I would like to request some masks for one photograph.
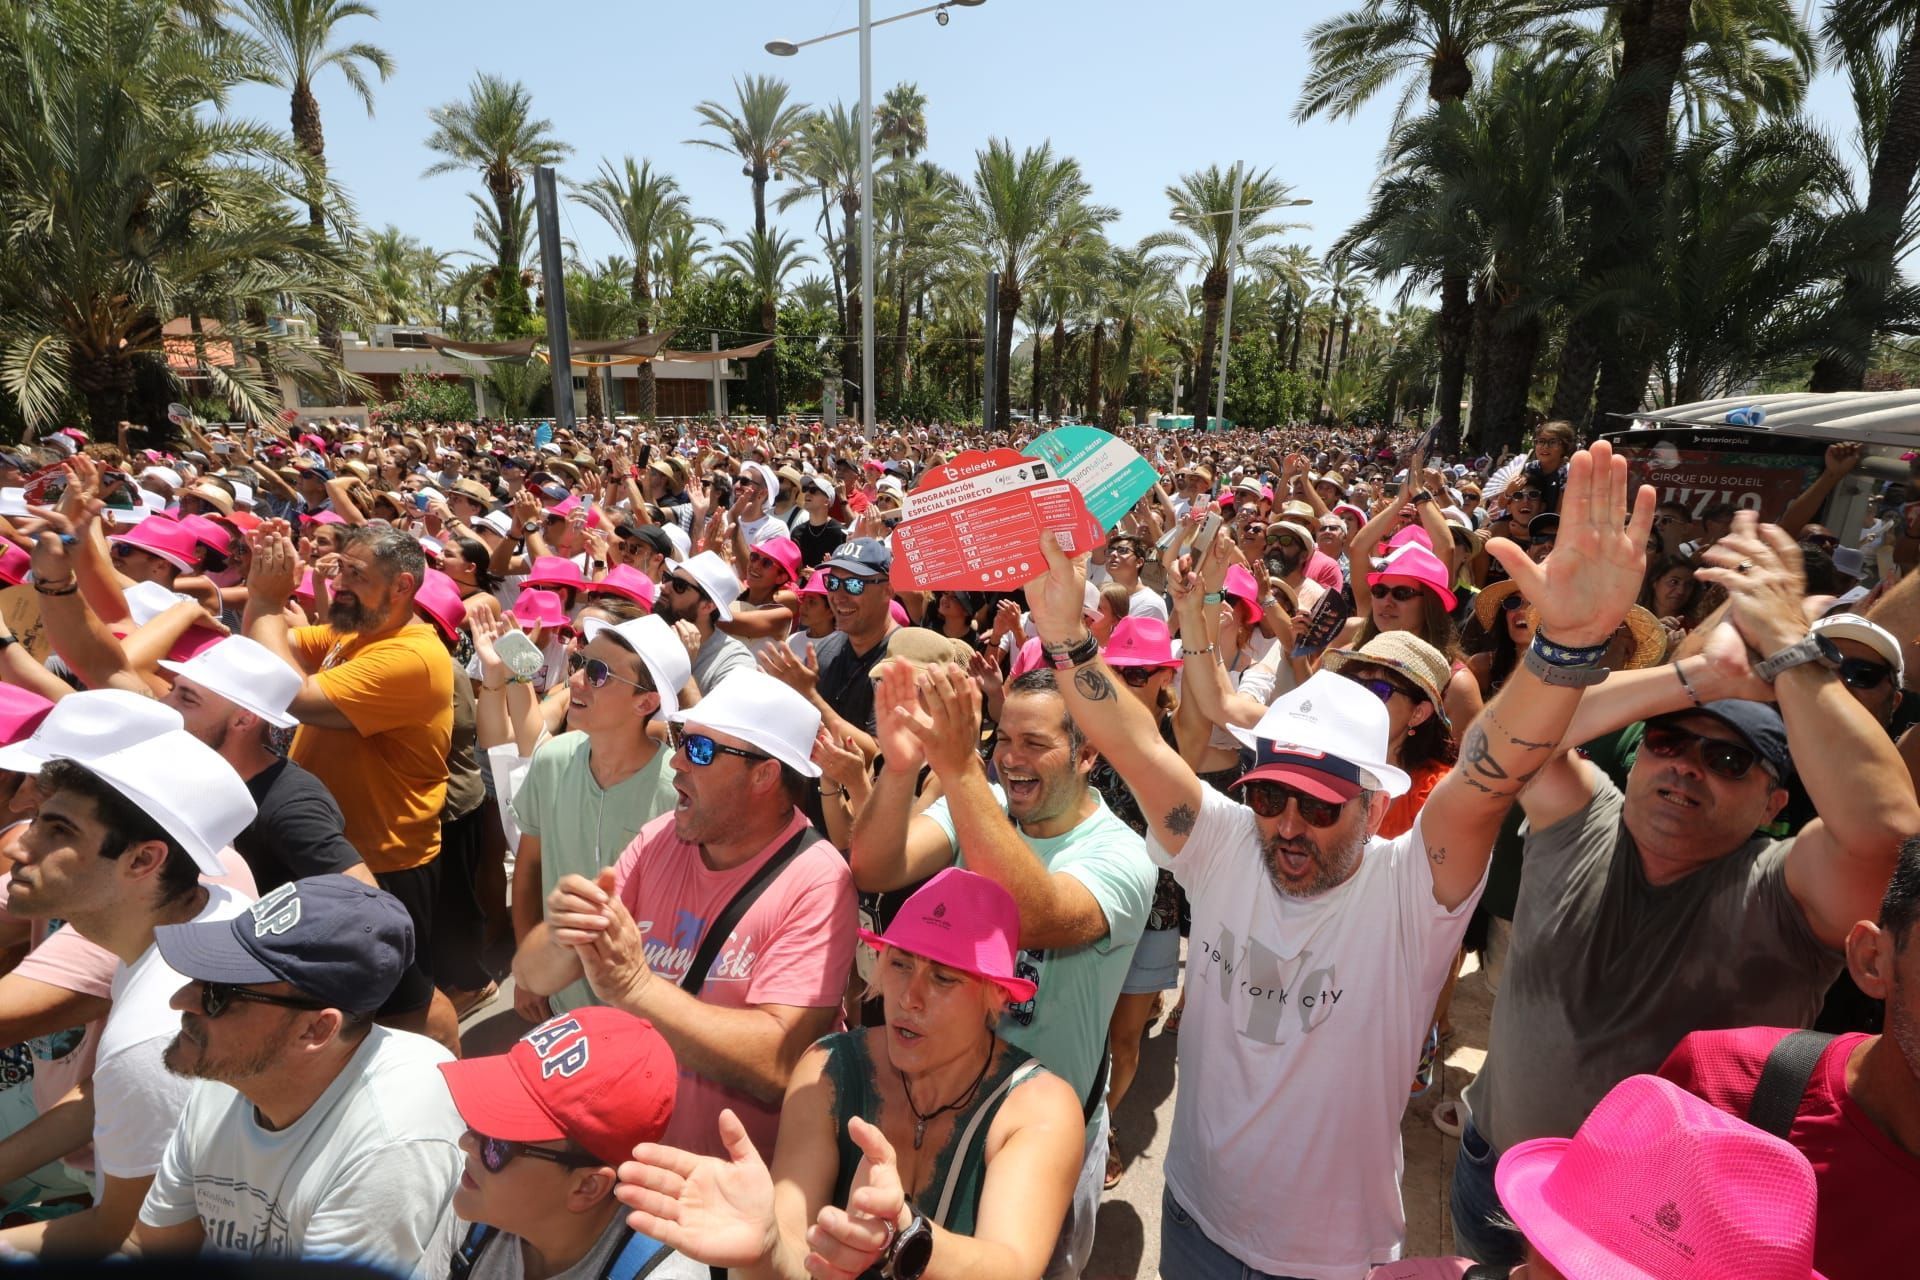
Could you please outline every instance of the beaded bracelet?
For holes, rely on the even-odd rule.
[[[1544,661],[1550,665],[1561,667],[1579,667],[1592,666],[1604,658],[1610,645],[1610,640],[1593,646],[1573,647],[1556,644],[1536,629],[1532,640],[1531,649]]]

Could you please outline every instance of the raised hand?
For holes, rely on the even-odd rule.
[[[868,761],[850,736],[845,743],[837,742],[831,733],[824,727],[817,731],[810,757],[821,769],[823,776],[844,788],[865,779]]]
[[[767,645],[758,655],[758,662],[764,672],[780,680],[802,696],[811,698],[818,684],[818,666],[811,645],[807,648],[805,659],[797,658],[784,642]]]
[[[299,582],[300,563],[288,525],[283,521],[267,521],[248,535],[253,554],[247,580],[250,596],[273,603],[275,612],[291,597]]]
[[[937,775],[949,784],[958,774],[980,767],[978,748],[981,724],[981,694],[977,685],[958,664],[946,663],[932,665],[919,674],[920,698],[907,712],[907,728],[919,741],[923,753]]]
[[[1051,530],[1041,532],[1040,544],[1048,569],[1024,585],[1028,608],[1036,629],[1044,643],[1063,645],[1075,641],[1085,633],[1084,608],[1088,556],[1069,557],[1061,548]]]
[[[1542,563],[1534,564],[1520,545],[1506,538],[1492,538],[1487,547],[1538,612],[1538,632],[1553,642],[1569,647],[1588,647],[1607,643],[1640,592],[1645,569],[1647,538],[1657,497],[1652,486],[1641,486],[1628,518],[1628,469],[1625,459],[1615,456],[1608,441],[1573,454],[1562,499],[1559,533],[1553,553]]]
[[[719,1133],[728,1158],[702,1156],[653,1142],[634,1147],[632,1160],[620,1164],[615,1197],[630,1210],[629,1226],[704,1264],[719,1267],[750,1267],[771,1254],[777,1242],[773,1179],[741,1122],[730,1108],[719,1113]]]
[[[906,662],[883,662],[874,702],[876,726],[875,736],[889,772],[917,772],[926,759],[919,737],[913,730],[912,717],[919,704],[918,672]]]
[[[1809,626],[1803,605],[1806,593],[1801,551],[1794,539],[1778,526],[1761,524],[1753,511],[1736,511],[1728,534],[1703,553],[1703,566],[1695,571],[1697,578],[1723,587],[1728,592],[1730,618],[1748,645],[1763,658],[1805,637]]]

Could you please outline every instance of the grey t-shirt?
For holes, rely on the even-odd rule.
[[[1587,808],[1527,837],[1508,965],[1494,1008],[1487,1060],[1464,1094],[1476,1129],[1499,1151],[1535,1137],[1570,1137],[1605,1092],[1630,1075],[1655,1072],[1684,1035],[1692,1031],[1750,1026],[1810,1026],[1845,958],[1819,943],[1785,883],[1785,859],[1792,842],[1756,838],[1671,885],[1652,886],[1623,820],[1623,793],[1602,776]]]
[[[726,676],[740,670],[759,670],[752,653],[743,642],[717,629],[703,643],[691,665],[691,673],[702,695],[710,694]]]
[[[551,1276],[550,1280],[594,1280],[604,1273],[615,1254],[630,1238],[626,1230],[626,1213],[622,1211],[614,1215],[593,1247],[572,1266]],[[525,1272],[522,1244],[518,1237],[502,1234],[491,1239],[469,1272],[469,1280],[523,1280]],[[645,1272],[649,1280],[709,1280],[711,1269],[677,1252],[669,1252],[652,1270]],[[465,1239],[467,1224],[462,1223],[461,1239]]]

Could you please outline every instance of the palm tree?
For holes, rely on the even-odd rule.
[[[752,184],[756,232],[766,231],[765,187],[782,176],[788,151],[795,145],[809,115],[806,105],[789,101],[790,86],[775,77],[747,76],[744,82],[734,81],[738,112],[708,99],[695,106],[704,126],[718,133],[721,138],[691,138],[685,142],[737,155],[743,162],[742,173]]]
[[[924,161],[899,168],[879,194],[892,229],[889,234],[890,281],[895,310],[895,327],[891,367],[891,404],[896,407],[902,402],[905,378],[910,364],[908,343],[910,302],[924,298],[927,282],[938,270],[954,261],[955,182],[951,176],[933,164]]]
[[[1237,185],[1242,211],[1235,250],[1243,254],[1248,247],[1283,231],[1284,225],[1265,220],[1266,211],[1287,201],[1293,188],[1272,178],[1270,169],[1247,176],[1238,164],[1225,173],[1216,165],[1183,176],[1179,185],[1166,187],[1178,228],[1174,233],[1178,255],[1185,264],[1201,272],[1203,323],[1194,390],[1195,427],[1205,430],[1212,401],[1213,361],[1228,284],[1230,238]]]
[[[1091,192],[1076,160],[1055,155],[1049,142],[1015,155],[1009,141],[993,138],[986,149],[976,152],[976,169],[970,184],[957,192],[968,238],[993,259],[1000,276],[996,302],[999,313],[998,369],[1010,375],[1014,320],[1022,304],[1024,276],[1070,206],[1083,205],[1088,221],[1110,221],[1116,212],[1103,206],[1084,206],[1084,198]],[[1006,431],[1011,416],[1010,377],[1002,376],[997,387],[993,428]]]
[[[1361,7],[1315,24],[1306,35],[1313,64],[1292,115],[1299,123],[1324,112],[1336,119],[1351,118],[1381,90],[1404,76],[1408,80],[1392,122],[1395,129],[1406,119],[1423,83],[1428,99],[1435,104],[1462,99],[1474,84],[1474,65],[1488,50],[1520,44],[1553,10],[1568,7],[1525,0],[1365,0]]]
[[[343,373],[334,354],[267,322],[267,308],[362,307],[366,301],[345,251],[286,205],[287,176],[307,173],[308,159],[291,138],[256,124],[222,117],[214,110],[258,65],[234,37],[189,23],[164,0],[48,0],[32,6],[0,6],[0,224],[0,387],[33,428],[52,424],[81,404],[97,435],[106,440],[127,412],[142,368],[166,371],[164,325],[212,307],[232,361],[208,360],[201,371],[213,390],[249,418],[270,418],[282,407],[275,372],[293,373],[319,385],[337,385]]]
[[[390,224],[382,230],[367,237],[363,243],[365,266],[376,322],[402,325],[415,322],[426,312],[420,288],[419,260],[426,247]]]
[[[569,331],[574,337],[585,340],[603,340],[620,336],[632,323],[637,305],[628,293],[626,275],[624,260],[614,259],[594,270],[575,264],[566,274],[566,290]],[[602,419],[607,415],[604,365],[588,364],[586,368],[586,414],[589,419]],[[650,364],[641,364],[641,370],[650,370]]]
[[[761,333],[776,340],[758,358],[762,411],[772,422],[782,409],[778,380],[777,336],[779,299],[788,275],[813,260],[801,251],[798,241],[775,228],[771,233],[756,231],[746,238],[725,241],[722,257],[723,270],[739,276],[752,286],[758,302]]]
[[[686,283],[700,274],[705,257],[711,247],[698,233],[703,219],[677,222],[670,226],[655,251],[652,272],[653,280],[664,285],[668,296],[676,295]]]
[[[326,168],[324,137],[319,104],[311,85],[316,76],[329,68],[337,68],[372,116],[375,103],[362,64],[376,72],[383,83],[392,74],[393,64],[385,50],[366,42],[334,44],[335,28],[353,17],[379,18],[376,10],[363,0],[240,0],[237,9],[264,48],[263,79],[291,92],[291,133],[315,171],[306,188],[310,224],[317,230],[325,226],[324,183]],[[322,345],[338,347],[337,317],[326,307],[317,312]]]
[[[1115,247],[1109,252],[1106,297],[1108,314],[1116,321],[1118,328],[1114,358],[1124,393],[1108,399],[1101,424],[1111,431],[1117,429],[1123,398],[1128,406],[1137,408],[1142,404],[1141,391],[1134,370],[1134,349],[1143,328],[1150,330],[1172,296],[1176,270],[1175,260],[1163,251],[1171,238],[1163,234],[1150,236],[1131,247]]]
[[[781,212],[817,194],[822,200],[828,255],[837,243],[842,253],[839,271],[845,282],[845,305],[843,311],[842,376],[848,384],[859,385],[861,330],[859,237],[856,222],[861,213],[861,126],[857,111],[839,103],[808,117],[797,148],[790,154],[790,170],[806,179],[807,186],[786,193],[776,203]],[[829,203],[838,203],[841,213],[841,232],[836,242],[830,234],[831,223],[824,212]],[[859,417],[865,422],[870,389],[860,386]],[[855,405],[848,404],[849,413],[855,413]]]
[[[651,274],[654,255],[672,229],[704,220],[692,218],[688,201],[672,177],[652,170],[649,160],[637,163],[628,155],[619,169],[603,159],[599,176],[574,190],[571,198],[593,210],[614,229],[633,255],[630,286],[632,319],[638,336],[650,334],[653,304]],[[639,415],[650,422],[656,411],[656,382],[651,362],[639,366]]]
[[[428,148],[447,157],[425,170],[425,177],[477,168],[494,205],[500,237],[498,260],[501,292],[495,303],[494,326],[502,336],[516,336],[531,324],[525,294],[517,287],[522,233],[514,218],[516,196],[523,188],[527,171],[537,166],[555,164],[572,153],[572,147],[552,136],[552,121],[533,118],[531,94],[522,83],[486,73],[477,74],[466,98],[431,109],[429,115],[436,128],[427,141]]]
[[[1830,349],[1816,362],[1809,389],[1820,391],[1862,388],[1877,336],[1888,329],[1888,304],[1898,284],[1897,265],[1920,168],[1920,27],[1910,6],[1893,0],[1834,0],[1828,11],[1824,34],[1848,72],[1860,110],[1862,143],[1871,160],[1859,234],[1859,264],[1846,274],[1840,299],[1833,310]]]
[[[875,109],[875,146],[886,155],[892,179],[888,188],[903,187],[913,180],[914,172],[908,165],[927,145],[926,99],[914,83],[902,82],[889,91]],[[904,249],[902,224],[908,202],[902,192],[884,189],[875,196],[888,216],[887,250],[888,254],[887,278],[891,282],[896,311],[894,340],[889,367],[891,404],[898,406],[902,396],[906,366],[905,347],[907,330],[906,279],[900,270],[900,257]]]

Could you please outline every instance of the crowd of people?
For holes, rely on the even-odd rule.
[[[1088,555],[1040,535],[1044,571],[1004,592],[915,589],[890,540],[929,468],[1022,438],[936,427],[827,432],[800,422],[369,425],[331,421],[186,428],[164,448],[62,432],[0,457],[0,784],[10,809],[0,985],[0,1256],[230,1255],[352,1260],[427,1280],[748,1276],[1026,1280],[1087,1275],[1099,1205],[1138,1158],[1114,1137],[1152,1024],[1177,1034],[1176,1107],[1164,1167],[1159,1274],[1189,1278],[1891,1276],[1910,1266],[1897,1206],[1920,1189],[1920,696],[1905,692],[1920,591],[1899,491],[1848,536],[1816,521],[1862,460],[1859,445],[1829,447],[1818,479],[1783,511],[1686,506],[1629,485],[1626,459],[1550,421],[1515,458],[1423,456],[1411,430],[1122,431],[1159,478]],[[1453,1138],[1451,1258],[1407,1258],[1401,1133],[1409,1099],[1444,1086],[1453,984],[1471,963],[1495,997],[1485,1064],[1432,1118]],[[506,1053],[461,1057],[461,1021],[509,981],[521,1036]]]

